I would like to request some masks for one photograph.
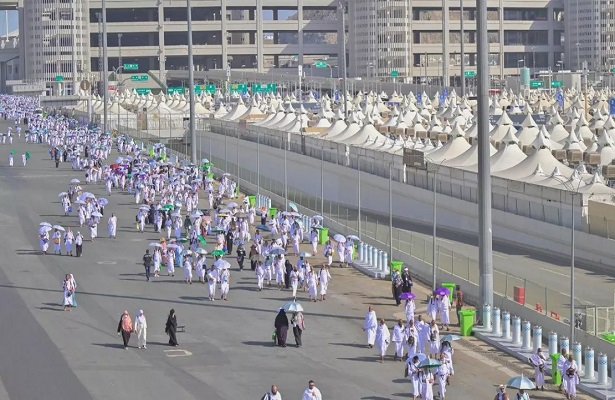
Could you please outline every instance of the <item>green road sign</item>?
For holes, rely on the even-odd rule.
[[[184,89],[183,87],[168,87],[167,90],[167,94],[171,95],[176,93],[183,94],[185,90]]]
[[[277,84],[273,83],[268,83],[267,86],[267,91],[270,92],[277,92]]]
[[[474,77],[476,75],[476,71],[470,70],[466,71],[464,71],[464,76],[467,77]]]
[[[58,75],[55,77],[55,81],[58,82],[62,82],[63,80],[63,76],[59,75]]]
[[[252,84],[252,92],[255,93],[267,93],[276,92],[277,90],[277,84],[273,83],[268,83],[266,84]]]
[[[247,90],[247,84],[243,83],[241,84],[231,84],[230,87],[230,91],[233,92],[246,92]]]
[[[148,94],[151,93],[151,89],[141,88],[137,88],[136,90],[137,94],[142,95]]]
[[[530,81],[530,87],[531,89],[535,89],[542,88],[544,85],[542,81]]]
[[[615,69],[614,67],[611,71],[611,72],[615,73]]]
[[[215,94],[217,89],[215,84],[208,84],[206,85],[205,86],[205,92],[212,94]]]
[[[391,73],[391,77],[398,77],[399,73],[397,70],[393,70]]]
[[[124,70],[127,71],[134,71],[138,70],[138,64],[124,64],[123,67]]]
[[[325,61],[316,61],[315,63],[315,67],[318,68],[326,68],[328,65],[329,64]]]
[[[559,88],[563,86],[563,81],[559,80],[553,80],[551,83],[551,87],[554,88]]]
[[[132,75],[131,77],[131,81],[136,82],[141,82],[148,81],[149,79],[148,75]]]

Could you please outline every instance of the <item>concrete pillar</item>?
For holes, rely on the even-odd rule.
[[[384,260],[385,252],[381,250],[379,250],[378,268],[378,270],[382,271],[384,267]]]
[[[164,38],[165,28],[165,22],[164,5],[162,0],[158,0],[157,4],[158,8],[158,27],[159,25],[158,33],[159,43],[158,47],[159,59],[159,74],[158,78],[164,82],[164,73],[166,70],[166,61],[165,42]]]
[[[377,268],[378,266],[378,249],[374,247],[372,249],[372,266]]]
[[[486,304],[484,305],[483,306],[483,323],[482,327],[487,330],[491,330],[491,305]]]
[[[389,265],[388,253],[384,252],[383,253],[384,255],[382,267],[382,271],[385,275],[389,274],[390,270]]]
[[[594,363],[594,351],[592,348],[588,347],[585,350],[585,371],[584,378],[587,380],[592,380],[595,378]]]
[[[256,36],[255,40],[256,42],[257,56],[256,54],[257,72],[260,73],[264,73],[264,51],[263,28],[263,8],[262,6],[263,0],[256,0],[256,12],[255,16],[256,24]]]
[[[368,265],[372,265],[372,256],[373,252],[372,251],[373,249],[371,245],[366,245],[366,262]]]
[[[499,308],[498,307],[494,307],[492,313],[492,329],[491,331],[493,335],[500,336],[501,334],[501,313]]]
[[[521,343],[521,320],[519,317],[515,316],[512,320],[512,343],[516,345],[522,344]]]
[[[531,339],[531,323],[528,321],[523,321],[522,324],[522,348],[525,350],[531,350],[532,346]]]
[[[507,340],[511,340],[511,320],[510,313],[506,311],[505,310],[502,314],[502,337]]]
[[[558,336],[556,332],[550,332],[549,335],[549,355],[553,354],[558,353]]]
[[[358,253],[359,251],[358,257],[359,261],[363,263],[364,262],[365,252],[365,244],[362,242],[361,241],[358,245]]]
[[[574,361],[577,363],[579,374],[581,374],[582,368],[583,370],[582,357],[582,346],[580,343],[576,342],[572,344],[572,353]]]
[[[228,59],[229,53],[228,55],[227,34],[227,23],[226,16],[227,12],[226,1],[222,1],[220,10],[221,14],[221,31],[222,61],[222,65],[219,67],[224,70],[228,64]]]
[[[609,367],[608,362],[608,356],[605,354],[600,353],[598,356],[598,382],[596,382],[600,385],[607,385],[608,383],[608,371]]]
[[[533,337],[532,345],[532,349],[534,353],[542,346],[542,327],[540,326],[534,326],[533,333],[532,337]]]

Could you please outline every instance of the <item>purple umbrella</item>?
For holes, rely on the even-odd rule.
[[[413,293],[405,292],[400,295],[400,299],[403,300],[411,300],[416,298],[416,295]]]
[[[435,294],[439,296],[442,296],[449,295],[450,292],[448,288],[440,287],[434,291],[434,295]]]

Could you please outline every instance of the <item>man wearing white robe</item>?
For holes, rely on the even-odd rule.
[[[559,370],[561,378],[561,383],[558,390],[562,391],[566,396],[567,392],[567,382],[565,378],[566,368],[565,370],[565,365],[567,361],[567,353],[566,348],[562,348],[560,354],[557,364],[557,369]]]
[[[376,339],[375,344],[378,350],[380,358],[380,362],[383,363],[386,352],[391,341],[391,337],[389,329],[386,325],[384,319],[380,319],[377,329],[376,334]]]
[[[112,213],[110,218],[108,220],[108,234],[110,238],[116,238],[117,224],[117,217]]]
[[[441,364],[437,369],[435,374],[437,378],[439,385],[439,400],[445,400],[447,381],[450,372],[449,371],[448,364],[446,363],[444,354],[441,354],[440,358]]]
[[[207,278],[209,293],[209,297],[210,301],[215,301],[215,299],[216,287],[218,278],[218,274],[215,268],[212,263],[212,265],[206,276]]]
[[[537,388],[544,390],[545,376],[546,363],[546,359],[542,352],[542,348],[538,348],[536,352],[531,356],[530,361],[534,367],[535,371],[535,384]]]
[[[409,356],[406,364],[407,372],[413,387],[413,399],[417,400],[420,394],[420,376],[419,378],[420,369],[418,368],[419,360],[418,356]]]
[[[414,325],[414,321],[410,320],[404,332],[405,336],[406,350],[409,358],[417,353],[418,339],[418,331]]]
[[[377,319],[376,313],[371,305],[369,308],[365,318],[363,330],[367,333],[367,344],[369,348],[373,348],[375,342],[376,332],[378,324]]]
[[[565,373],[563,377],[566,381],[566,385],[567,389],[566,398],[568,399],[572,399],[576,398],[576,387],[579,381],[578,371],[578,367],[576,363],[573,358],[572,354],[568,354],[568,359],[564,365]]]
[[[401,319],[399,319],[397,324],[394,326],[393,331],[392,340],[395,344],[395,353],[394,360],[402,361],[404,353],[405,337],[405,328]]]

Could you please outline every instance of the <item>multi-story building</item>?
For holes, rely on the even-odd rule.
[[[74,93],[78,83],[86,77],[90,68],[89,61],[89,24],[87,20],[88,0],[21,0],[20,5],[20,42],[22,49],[22,68],[25,73],[25,79],[49,82],[49,88],[54,87],[57,94],[67,94]]]
[[[581,70],[585,65],[589,70],[599,71],[612,70],[615,66],[615,3],[611,0],[566,0],[566,52],[567,56],[566,63],[572,70]]]
[[[443,0],[381,0],[354,0],[348,2],[348,18],[350,69],[351,75],[385,78],[390,78],[393,71],[397,71],[397,80],[418,83],[425,78],[431,81],[437,77],[449,75],[451,84],[459,83],[461,71],[461,11],[459,2],[449,2],[448,13],[443,12]],[[495,80],[519,74],[519,68],[525,65],[533,71],[561,68],[564,48],[564,0],[488,0],[488,29],[490,74]],[[466,71],[477,69],[476,1],[463,0],[464,44],[464,62]]]
[[[272,68],[281,68],[299,63],[308,63],[312,60],[338,58],[337,32],[340,24],[337,20],[337,0],[192,0],[193,41],[195,70],[224,69],[228,64],[234,69],[247,69],[264,72]],[[138,72],[158,71],[160,79],[164,79],[164,70],[188,69],[187,42],[187,9],[185,0],[107,0],[108,59],[110,70],[117,67],[121,58],[123,64],[138,64]],[[99,30],[98,17],[101,11],[101,0],[90,0],[89,20],[90,24],[90,50],[92,70],[99,71]]]

